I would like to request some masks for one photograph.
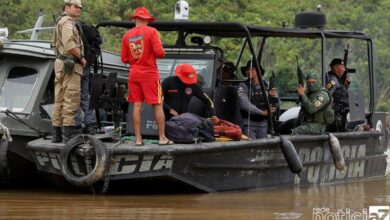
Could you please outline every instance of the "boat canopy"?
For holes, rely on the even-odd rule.
[[[318,29],[305,29],[283,28],[275,28],[251,25],[246,25],[236,22],[199,22],[177,21],[173,21],[169,22],[153,22],[148,25],[162,31],[182,31],[188,33],[193,33],[213,36],[238,38],[239,37],[246,37],[246,30],[249,30],[251,36],[287,37],[306,38],[322,38],[323,35],[326,38],[349,38],[366,40],[370,40],[371,38],[363,32],[349,31],[324,30]],[[126,28],[131,28],[135,26],[135,23],[130,21],[104,21],[97,24],[97,27],[108,27],[110,26]]]

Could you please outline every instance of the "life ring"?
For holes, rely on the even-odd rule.
[[[296,151],[294,146],[292,142],[285,137],[284,136],[280,136],[281,142],[281,150],[291,171],[296,174],[299,174],[303,169],[303,165],[301,161],[297,152]]]
[[[64,177],[67,181],[74,185],[84,187],[89,186],[95,183],[104,177],[109,168],[109,161],[110,155],[109,151],[107,147],[103,142],[96,138],[90,135],[78,135],[69,140],[61,151],[60,157],[61,165],[61,170]],[[91,172],[84,176],[77,176],[73,174],[69,167],[69,158],[71,154],[72,150],[80,145],[85,143],[89,143],[94,148],[95,152],[95,164]]]
[[[329,133],[329,143],[330,149],[333,159],[334,163],[336,168],[340,171],[344,170],[345,165],[345,161],[343,155],[339,141],[332,133]]]

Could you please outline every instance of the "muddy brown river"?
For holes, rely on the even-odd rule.
[[[209,194],[198,193],[153,195],[114,195],[96,196],[70,191],[62,191],[58,189],[4,189],[0,191],[0,219],[111,219],[119,219],[164,220],[175,219],[179,220],[200,219],[316,219],[382,219],[373,217],[380,217],[388,214],[390,202],[390,177],[382,179],[356,183],[309,187],[290,187],[249,192]]]

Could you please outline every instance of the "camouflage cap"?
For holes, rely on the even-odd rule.
[[[314,73],[315,72],[310,72],[306,74],[306,79],[305,77],[306,80],[311,79],[319,80],[319,78],[318,74]]]
[[[81,0],[64,0],[64,3],[67,4],[75,5],[81,8],[82,8]]]

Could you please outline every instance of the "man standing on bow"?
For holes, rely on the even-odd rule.
[[[163,109],[163,97],[160,82],[159,72],[156,61],[156,58],[161,58],[165,56],[165,52],[163,48],[159,33],[156,29],[148,26],[149,23],[155,20],[146,8],[140,7],[142,8],[137,8],[131,16],[135,23],[135,27],[130,30],[123,36],[122,41],[121,59],[123,63],[129,63],[130,66],[128,86],[129,90],[128,102],[134,103],[132,117],[135,136],[135,145],[143,145],[141,133],[141,112],[144,100],[148,104],[152,105],[154,112],[157,124],[159,136],[159,144],[164,145],[172,143],[165,135],[165,119]]]
[[[81,0],[65,0],[63,8],[64,13],[59,20],[55,28],[54,47],[56,58],[54,65],[55,73],[55,95],[54,110],[52,120],[52,124],[54,128],[55,132],[53,136],[52,142],[57,143],[62,142],[62,127],[64,130],[64,142],[66,143],[72,136],[75,124],[75,116],[80,107],[80,88],[81,76],[83,73],[83,69],[86,65],[86,61],[83,55],[83,46],[79,31],[76,26],[76,20],[80,15],[82,7]]]

